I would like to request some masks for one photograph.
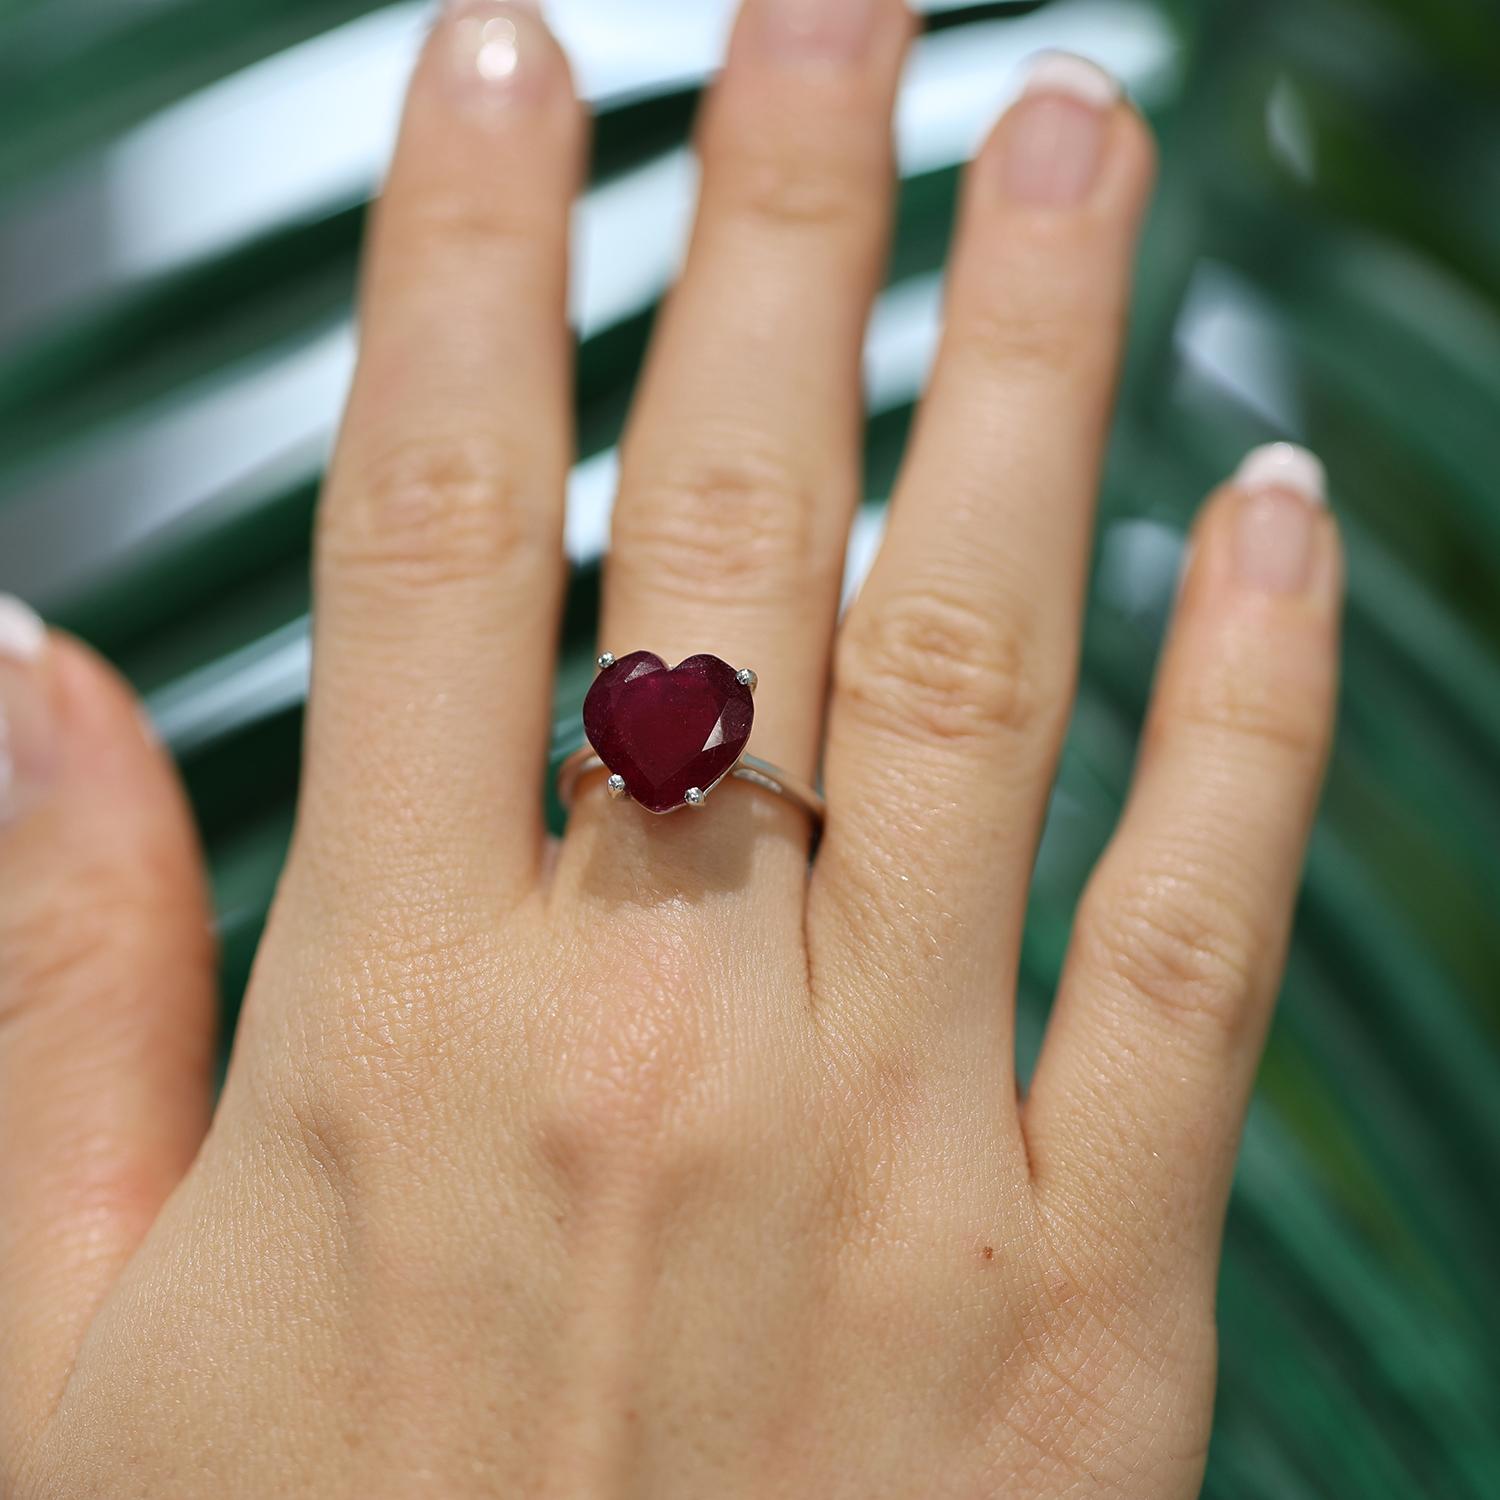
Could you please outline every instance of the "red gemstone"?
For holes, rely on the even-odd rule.
[[[609,771],[623,777],[629,795],[650,810],[661,814],[684,805],[687,791],[695,787],[706,791],[731,769],[746,747],[753,722],[754,706],[750,689],[738,681],[735,669],[713,655],[692,656],[670,670],[653,652],[635,652],[620,659],[597,676],[584,702],[583,719],[587,738]]]

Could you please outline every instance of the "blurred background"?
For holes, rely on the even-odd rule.
[[[902,190],[896,253],[868,338],[868,498],[851,550],[851,581],[870,558],[905,430],[932,351],[957,169],[1009,95],[1020,59],[1050,45],[1095,55],[1124,79],[1164,142],[1163,186],[1144,249],[1133,341],[1106,480],[1080,701],[1041,857],[1022,977],[1024,1066],[1034,1055],[1080,886],[1117,818],[1190,513],[1250,445],[1284,435],[1310,444],[1328,461],[1352,570],[1341,737],[1313,853],[1282,1007],[1264,1069],[1232,1208],[1222,1282],[1222,1395],[1206,1493],[1213,1497],[1483,1500],[1500,1494],[1500,694],[1500,16],[1483,0],[1045,0],[1041,3],[929,3],[898,120]],[[225,1007],[231,1020],[290,830],[308,661],[310,515],[354,357],[350,296],[366,204],[387,160],[404,79],[428,18],[423,4],[345,0],[8,0],[0,9],[0,583],[98,644],[130,673],[184,767],[208,843],[224,944]],[[679,257],[695,187],[686,140],[699,89],[722,53],[730,0],[551,0],[551,14],[600,119],[590,187],[577,219],[580,460],[570,495],[568,545],[577,565],[558,689],[557,756],[570,748],[594,652],[593,623],[619,431],[654,309]]]

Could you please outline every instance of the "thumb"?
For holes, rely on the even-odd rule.
[[[202,871],[190,818],[169,762],[149,736],[131,692],[99,659],[72,640],[48,634],[28,608],[0,596],[0,1427],[0,1452],[18,1452],[56,1406],[89,1320],[199,1147],[209,1115],[214,1008],[214,965]]]

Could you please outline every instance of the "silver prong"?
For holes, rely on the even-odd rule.
[[[624,777],[616,773],[609,776],[606,785],[608,795],[613,800],[617,800],[626,793],[626,783]]]
[[[604,652],[599,655],[597,659],[597,666],[602,671],[608,670],[616,664],[616,658],[611,652]]]
[[[684,801],[689,807],[696,810],[703,808],[706,804],[706,794],[701,788],[693,787],[685,792]]]
[[[739,684],[749,689],[752,695],[755,691],[758,683],[758,675],[754,670],[747,668],[739,670],[736,674],[736,679]]]

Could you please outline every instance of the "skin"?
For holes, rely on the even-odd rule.
[[[1202,512],[1128,810],[1085,895],[1038,1072],[1021,1098],[1012,1061],[1013,998],[1029,871],[1072,695],[1095,486],[1153,149],[1128,103],[1109,108],[1088,189],[1071,201],[1017,199],[1011,151],[1030,111],[1084,106],[1032,96],[1003,117],[973,163],[951,272],[947,332],[872,577],[836,635],[837,587],[858,477],[860,331],[881,272],[892,190],[888,121],[910,18],[881,0],[856,51],[791,55],[769,0],[750,0],[702,125],[703,199],[688,266],[659,326],[626,444],[600,644],[678,658],[707,649],[760,671],[755,750],[803,775],[823,764],[830,821],[811,868],[806,817],[755,789],[726,783],[703,814],[654,818],[588,783],[561,845],[548,844],[539,801],[548,735],[570,409],[565,226],[586,143],[563,56],[529,9],[477,6],[441,21],[419,69],[366,271],[362,362],[319,522],[315,675],[298,831],[252,980],[223,1097],[211,1102],[213,967],[201,866],[179,789],[124,687],[80,645],[54,635],[37,667],[59,747],[48,796],[0,834],[0,1486],[17,1500],[229,1496],[1190,1497],[1200,1486],[1213,1406],[1215,1277],[1224,1209],[1330,733],[1340,579],[1332,519],[1308,515],[1306,568],[1294,590],[1249,588],[1237,563],[1246,513],[1304,502],[1224,488]],[[514,48],[505,82],[473,68],[484,35]]]

